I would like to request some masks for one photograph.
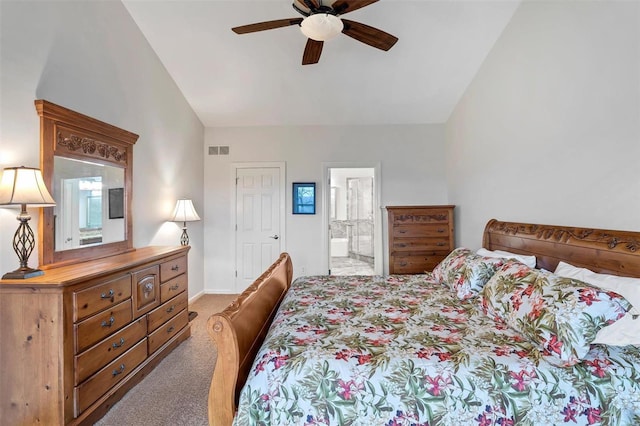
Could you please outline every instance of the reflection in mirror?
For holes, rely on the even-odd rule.
[[[54,239],[55,251],[67,250],[76,248],[121,241],[125,240],[125,221],[122,215],[113,216],[113,210],[122,207],[122,200],[114,199],[113,193],[122,195],[122,191],[111,191],[124,188],[124,168],[72,159],[58,156],[54,156],[53,197],[57,202],[54,210]]]

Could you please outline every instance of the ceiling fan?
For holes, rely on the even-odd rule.
[[[387,51],[398,41],[396,37],[376,28],[357,22],[340,18],[341,15],[345,14],[372,4],[380,0],[320,0],[294,0],[292,7],[305,18],[291,18],[261,22],[232,28],[235,33],[243,34],[296,25],[300,26],[301,30],[308,38],[302,60],[302,65],[314,64],[318,62],[321,55],[324,42],[342,33],[370,46]]]

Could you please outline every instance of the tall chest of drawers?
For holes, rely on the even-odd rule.
[[[0,403],[0,419],[8,424],[91,424],[101,417],[112,405],[145,376],[171,351],[190,335],[188,320],[188,247],[146,247],[128,253],[48,270],[42,276],[24,280],[0,280],[0,379],[3,388]]]
[[[431,270],[454,249],[454,205],[442,205],[440,206],[386,206],[388,212],[389,254],[389,274],[410,274],[423,273]]]

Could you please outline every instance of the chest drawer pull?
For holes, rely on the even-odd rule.
[[[179,269],[179,265],[175,264],[177,265],[172,266],[171,269],[173,271],[178,271]]]
[[[439,233],[445,233],[446,231],[445,229],[441,228],[440,228],[436,231]]]
[[[114,324],[115,320],[115,319],[112,315],[109,320],[110,321],[102,321],[101,326],[102,327],[110,327]]]
[[[125,364],[121,364],[119,369],[113,370],[112,375],[112,377],[115,377],[120,374],[124,372],[125,368]]]
[[[176,284],[176,285],[170,287],[170,290],[173,291],[178,290],[180,286],[178,285],[180,284]]]
[[[175,308],[175,305],[173,305],[171,306],[165,310],[167,311],[165,312],[169,313],[173,312]]]
[[[115,349],[119,348],[123,346],[125,342],[125,339],[123,338],[121,338],[119,342],[116,342],[112,343],[112,347]]]
[[[108,293],[102,293],[100,297],[102,298],[100,299],[113,299],[114,295],[115,294],[113,289],[110,289]]]
[[[398,265],[403,266],[407,266],[407,262],[403,261],[402,261],[398,263],[400,264]]]
[[[175,327],[173,326],[172,326],[167,329],[167,333],[170,333],[174,331]]]
[[[438,242],[437,245],[438,246],[440,247],[443,246],[447,245],[449,243],[443,242]]]

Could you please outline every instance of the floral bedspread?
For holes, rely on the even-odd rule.
[[[347,276],[316,276],[296,279],[282,304],[264,344],[257,356],[248,380],[241,394],[235,425],[482,425],[640,425],[640,348],[633,346],[620,347],[593,345],[583,361],[571,368],[554,367],[546,362],[537,348],[507,326],[483,315],[476,298],[461,302],[447,287],[429,281],[430,275],[394,275],[385,277]]]

